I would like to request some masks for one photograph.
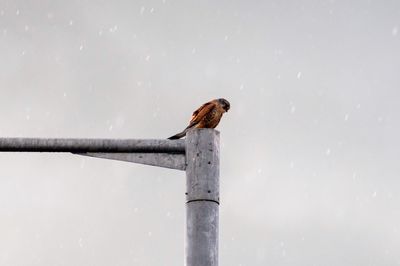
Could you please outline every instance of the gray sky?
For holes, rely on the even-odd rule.
[[[49,137],[165,138],[185,128],[192,112],[203,103],[214,98],[224,97],[231,102],[231,109],[218,128],[221,132],[221,186],[220,261],[222,266],[308,265],[400,265],[400,153],[399,92],[400,78],[400,1],[180,1],[168,0],[146,1],[100,1],[0,0],[0,137]],[[0,265],[79,265],[130,265],[183,265],[184,193],[185,174],[179,171],[63,154],[22,154],[0,153]]]

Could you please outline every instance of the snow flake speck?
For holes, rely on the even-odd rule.
[[[393,27],[392,32],[392,36],[397,36],[398,32],[398,28],[397,27]]]
[[[328,148],[325,153],[327,157],[328,156],[331,154],[331,150],[332,149]]]
[[[113,26],[113,27],[109,29],[109,32],[112,33],[116,32],[118,30],[118,26],[116,25]]]
[[[355,180],[356,180],[357,174],[356,172],[353,172],[352,179]]]

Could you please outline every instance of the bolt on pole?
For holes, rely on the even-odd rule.
[[[218,266],[218,249],[219,215],[219,132],[211,129],[197,129],[188,131],[186,139],[186,158],[187,162],[186,173],[187,178],[186,203],[185,266]]]

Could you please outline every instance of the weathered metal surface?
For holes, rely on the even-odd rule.
[[[185,154],[185,140],[168,140],[148,139],[144,140],[136,139],[52,139],[30,138],[0,138],[0,152],[65,152],[80,153],[91,152],[114,153],[170,153]]]
[[[219,132],[212,129],[197,129],[191,131],[186,140],[187,144],[186,150],[187,166],[187,185],[186,183],[187,191],[186,199],[188,202],[192,200],[211,200],[219,203]]]
[[[184,154],[179,154],[157,153],[83,153],[78,155],[80,155],[99,158],[116,160],[143,164],[168,168],[180,170],[185,170],[186,166],[186,160]]]
[[[126,139],[49,139],[27,138],[0,138],[0,152],[69,152],[86,156],[132,162],[183,170],[186,170],[187,181],[186,212],[185,265],[190,266],[218,266],[218,240],[219,206],[219,132],[212,129],[197,129],[188,131],[186,140],[148,140]]]
[[[218,266],[218,231],[219,209],[219,132],[212,129],[197,129],[188,131],[186,141],[186,154],[187,162],[186,172],[187,176],[186,205],[186,213],[185,266]]]
[[[186,266],[218,266],[218,236],[219,214],[219,206],[217,203],[209,201],[195,201],[187,204],[186,209],[186,217],[187,222],[186,227]]]

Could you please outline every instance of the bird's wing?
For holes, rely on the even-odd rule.
[[[195,111],[193,112],[188,128],[189,128],[198,123],[203,119],[205,115],[211,111],[216,106],[214,101],[211,101],[204,104]]]

